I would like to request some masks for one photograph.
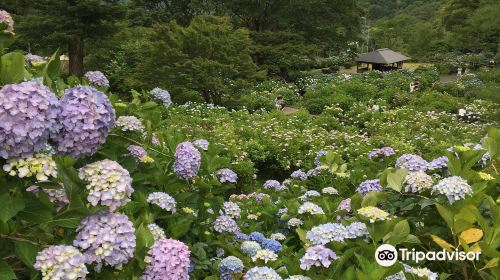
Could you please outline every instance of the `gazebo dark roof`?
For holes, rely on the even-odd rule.
[[[390,64],[405,61],[411,59],[411,58],[406,56],[402,54],[391,50],[387,48],[381,48],[383,49],[378,49],[374,51],[360,55],[355,61],[367,63],[384,64]]]

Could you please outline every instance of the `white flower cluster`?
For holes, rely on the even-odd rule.
[[[7,160],[7,163],[3,166],[3,170],[12,176],[18,176],[19,178],[30,177],[35,176],[37,180],[41,181],[45,181],[49,179],[49,177],[57,177],[57,167],[55,162],[50,155],[39,153],[31,156],[19,158],[14,158]]]

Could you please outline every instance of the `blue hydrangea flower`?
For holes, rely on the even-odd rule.
[[[282,246],[278,241],[270,239],[264,239],[261,244],[263,248],[263,249],[267,249],[272,251],[276,253],[278,253],[282,250]]]
[[[233,280],[232,274],[240,273],[242,272],[244,267],[243,263],[239,258],[232,256],[228,256],[222,260],[218,266],[218,269],[221,275],[221,279],[228,280]]]
[[[249,236],[251,240],[258,242],[260,244],[262,244],[263,241],[267,239],[266,238],[263,233],[257,232],[251,232]]]
[[[149,194],[147,198],[147,202],[156,205],[162,209],[175,213],[176,211],[176,202],[174,198],[167,194],[163,192],[154,192]]]
[[[345,237],[350,239],[361,238],[365,238],[370,236],[370,235],[366,226],[366,224],[359,222],[354,222],[344,228],[346,229],[345,233]]]
[[[0,157],[7,159],[14,157],[28,156],[42,150],[45,146],[49,137],[56,135],[59,128],[57,121],[57,117],[60,112],[60,104],[54,93],[47,87],[35,81],[29,81],[16,84],[12,84],[4,85],[0,91]]]
[[[275,189],[275,190],[280,188],[281,187],[281,183],[279,181],[273,180],[267,180],[263,185],[264,188],[267,189]]]
[[[186,180],[190,180],[194,178],[197,174],[200,168],[201,162],[201,155],[199,151],[189,142],[182,142],[177,146],[175,154],[175,159],[173,168],[176,175],[180,178]]]
[[[405,168],[409,171],[426,171],[426,170],[428,166],[428,162],[421,157],[417,155],[411,154],[403,154],[397,159],[396,164],[396,168]]]
[[[378,192],[382,191],[382,187],[379,179],[374,179],[372,180],[367,180],[361,183],[357,189],[355,190],[359,193],[363,196],[364,196],[370,192]]]
[[[92,87],[86,86],[77,86],[67,90],[61,100],[61,104],[62,110],[58,117],[58,121],[62,126],[61,131],[55,136],[56,148],[60,153],[66,154],[70,154],[74,157],[80,157],[94,154],[100,146],[104,143],[109,132],[115,124],[115,112],[107,96],[103,93]]]
[[[273,269],[268,267],[254,267],[247,271],[243,278],[245,280],[282,280],[281,276]]]
[[[468,184],[466,180],[458,176],[453,176],[446,178],[442,179],[439,183],[434,186],[432,192],[437,192],[445,195],[448,199],[451,204],[459,200],[464,199],[466,195],[471,196],[472,194],[472,187]]]
[[[328,268],[330,265],[332,260],[336,260],[337,258],[336,254],[330,249],[322,245],[319,245],[307,248],[304,256],[300,260],[300,268],[303,270],[308,270],[314,266],[319,267],[323,267]]]
[[[237,183],[238,176],[237,175],[235,172],[228,168],[224,168],[215,172],[215,174],[218,178],[221,183],[229,182],[230,183]]]
[[[302,180],[307,180],[308,177],[306,173],[299,169],[299,170],[294,171],[290,176],[290,177],[295,178]]]
[[[87,71],[84,76],[86,77],[91,85],[95,85],[101,87],[109,87],[109,82],[106,76],[100,71]]]
[[[123,131],[131,131],[142,132],[144,129],[144,125],[143,127],[142,123],[137,117],[133,116],[120,116],[116,121],[116,126],[120,128]],[[155,139],[154,135],[152,140]]]
[[[245,241],[241,244],[240,248],[242,252],[243,253],[248,256],[251,257],[253,257],[256,253],[258,251],[262,249],[258,242],[254,241]]]
[[[346,227],[341,224],[337,223],[326,223],[312,228],[306,233],[306,237],[312,244],[317,245],[324,245],[332,241],[343,242],[347,235]]]
[[[435,159],[428,163],[427,169],[430,170],[441,170],[447,168],[448,160],[449,159],[445,156],[443,156]]]
[[[317,152],[314,160],[314,164],[317,166],[320,166],[321,165],[320,158],[328,153],[326,152],[328,151],[322,150],[321,150]]]

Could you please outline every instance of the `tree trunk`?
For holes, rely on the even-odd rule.
[[[204,90],[201,90],[202,95],[206,103],[209,103],[210,101],[210,94],[208,90],[202,89]]]
[[[81,38],[77,38],[71,41],[70,42],[68,47],[69,61],[69,74],[75,76],[79,78],[83,76],[83,70],[84,48],[84,43],[82,39]]]

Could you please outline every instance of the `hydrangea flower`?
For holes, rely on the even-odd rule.
[[[144,129],[144,125],[143,127],[142,123],[137,117],[133,116],[120,116],[116,121],[116,126],[120,128],[123,131],[131,131],[142,132]]]
[[[215,172],[215,174],[221,183],[229,182],[230,183],[237,183],[238,176],[237,175],[235,172],[228,168],[224,168]]]
[[[35,195],[39,195],[38,194],[41,189],[47,196],[50,202],[51,202],[56,205],[59,209],[68,204],[69,204],[69,200],[65,190],[63,189],[53,189],[41,188],[38,186],[34,185],[27,188],[26,191],[34,193]]]
[[[427,167],[428,167],[428,162],[426,161],[421,157],[417,155],[411,154],[403,154],[397,159],[396,164],[396,168],[405,168],[409,171],[426,171]]]
[[[278,255],[272,251],[267,249],[262,249],[258,251],[257,251],[255,255],[251,257],[254,262],[256,261],[259,260],[265,261],[263,262],[266,263],[270,261],[276,261],[278,257]]]
[[[0,10],[0,23],[5,23],[7,26],[7,31],[12,32],[14,29],[14,23],[13,19],[10,14],[6,11],[4,10]]]
[[[158,226],[158,225],[154,223],[151,223],[147,225],[147,226],[152,235],[155,241],[156,240],[167,238],[166,237],[164,230]]]
[[[351,212],[351,199],[349,198],[342,200],[337,207],[337,211],[344,211]]]
[[[51,156],[43,153],[40,153],[25,157],[18,158],[14,158],[8,159],[6,163],[3,167],[3,170],[11,176],[17,176],[20,178],[30,177],[35,176],[38,181],[45,181],[49,179],[49,177],[57,177],[57,167],[56,163]]]
[[[331,187],[326,187],[322,189],[322,193],[331,195],[335,195],[339,193],[338,192],[335,188]]]
[[[299,169],[299,170],[294,171],[290,176],[290,177],[295,178],[302,180],[307,180],[308,177],[306,173]]]
[[[158,239],[148,252],[148,255],[145,260],[148,265],[147,266],[141,280],[189,280],[189,269],[191,261],[189,248],[181,241],[170,239]]]
[[[62,126],[61,131],[55,136],[56,148],[59,153],[70,154],[74,157],[80,157],[94,154],[100,146],[104,143],[109,132],[113,128],[115,121],[115,112],[113,107],[107,96],[102,92],[92,87],[86,86],[77,86],[67,90],[61,100],[61,106],[62,110],[58,117],[58,121]]]
[[[261,246],[265,249],[267,249],[277,253],[281,251],[282,250],[282,246],[278,241],[271,239],[264,239],[263,241],[262,239]]]
[[[322,208],[319,206],[311,202],[306,202],[300,206],[298,210],[298,213],[301,214],[308,213],[312,215],[321,214],[325,214]]]
[[[99,205],[108,206],[112,212],[113,211],[129,202],[131,195],[134,191],[132,187],[132,179],[130,176],[129,172],[116,162],[106,159],[89,164],[79,169],[79,177],[87,183],[86,187],[89,192],[87,199],[93,206]]]
[[[371,223],[373,223],[377,221],[389,220],[390,218],[388,213],[376,207],[372,206],[369,206],[358,209],[358,214],[359,214],[369,219]]]
[[[147,152],[143,147],[136,145],[129,145],[127,148],[127,149],[132,157],[139,158],[141,158],[147,156]]]
[[[95,264],[96,271],[99,272],[103,265],[108,265],[118,269],[128,262],[134,255],[136,241],[135,230],[132,223],[127,216],[120,213],[114,213],[105,211],[101,211],[83,219],[76,230],[78,233],[73,243],[74,246],[80,248],[83,252],[86,258],[86,262],[90,264]]]
[[[404,264],[403,264],[405,272],[415,275],[419,277],[425,277],[430,280],[437,280],[438,278],[438,274],[433,272],[426,268],[414,268],[408,265]]]
[[[262,233],[258,232],[251,232],[249,236],[251,240],[258,242],[260,244],[262,244],[265,239],[266,241],[266,237]]]
[[[162,209],[174,213],[176,212],[176,202],[174,198],[167,194],[163,192],[154,192],[149,194],[147,198],[147,202],[156,205]]]
[[[241,213],[241,210],[237,203],[231,202],[224,202],[223,207],[224,214],[232,218],[239,218]]]
[[[435,159],[428,163],[427,168],[429,170],[441,170],[447,168],[448,160],[449,159],[445,156],[443,156]]]
[[[311,278],[306,276],[300,275],[294,275],[284,280],[312,280]]]
[[[284,234],[280,233],[273,233],[270,237],[270,239],[274,240],[281,241],[286,239],[286,236]]]
[[[70,280],[85,279],[88,271],[85,265],[85,257],[73,246],[58,245],[48,247],[38,253],[34,264],[34,268],[42,273],[42,280]]]
[[[222,216],[217,217],[214,223],[214,230],[220,233],[234,233],[239,231],[238,225],[237,225],[235,220],[230,217],[225,215],[220,215]]]
[[[252,220],[258,220],[258,216],[254,214],[248,214],[247,217],[247,219]]]
[[[371,150],[368,154],[368,157],[369,159],[376,158],[380,156],[387,157],[391,156],[395,154],[395,150],[391,147],[383,147],[379,149],[375,149]]]
[[[182,179],[187,180],[193,179],[197,174],[200,168],[201,162],[201,156],[199,151],[189,142],[182,142],[176,147],[175,158],[173,169],[177,176]]]
[[[264,188],[267,189],[276,189],[274,190],[281,188],[281,183],[275,180],[267,180],[263,185]]]
[[[407,192],[418,193],[423,191],[432,187],[433,183],[432,177],[421,171],[417,171],[419,172],[409,172],[406,176],[403,183],[405,187],[404,191]]]
[[[221,279],[226,280],[233,280],[232,274],[240,273],[243,271],[244,265],[242,261],[238,258],[234,256],[229,256],[221,260],[218,266],[218,269],[221,275]]]
[[[150,91],[153,98],[162,102],[165,108],[166,108],[170,107],[172,103],[170,94],[169,93],[167,90],[164,90],[160,88],[157,87]]]
[[[300,260],[300,268],[303,270],[308,270],[314,266],[319,267],[323,267],[328,268],[330,265],[332,260],[336,260],[337,258],[336,254],[330,249],[322,245],[319,245],[307,248],[304,256]]]
[[[207,140],[203,139],[199,139],[192,142],[192,144],[196,147],[203,150],[207,151],[209,146],[209,142]]]
[[[303,221],[297,218],[291,218],[287,223],[288,226],[291,227],[298,227],[302,225],[303,225]]]
[[[337,223],[328,223],[312,227],[306,234],[306,238],[314,245],[324,245],[333,241],[343,242],[346,237],[347,233],[346,231],[346,227],[341,224]]]
[[[268,267],[253,267],[247,271],[243,278],[245,280],[282,280],[281,276],[273,269]]]
[[[322,195],[318,192],[314,190],[310,190],[308,191],[303,195],[298,198],[303,201],[307,201],[312,197],[318,197]]]
[[[28,81],[17,84],[12,84],[4,85],[0,91],[0,157],[7,159],[14,157],[29,156],[42,150],[45,146],[49,138],[57,133],[59,128],[57,121],[57,117],[60,111],[60,104],[54,93],[47,87],[35,81]]]
[[[41,64],[46,62],[45,58],[44,58],[40,56],[29,53],[24,56],[26,62],[27,62],[33,65]]]
[[[87,71],[84,76],[88,79],[89,83],[97,86],[104,87],[109,87],[109,82],[106,76],[100,71]]]
[[[472,196],[472,187],[468,184],[466,180],[458,176],[453,176],[446,178],[442,179],[439,183],[434,186],[432,192],[437,192],[446,196],[451,204],[459,200],[464,199],[466,195]]]
[[[349,239],[353,239],[363,237],[361,238],[367,237],[371,236],[370,235],[366,226],[366,224],[359,222],[354,222],[345,227],[346,231],[345,233],[346,233],[345,237]]]
[[[243,254],[244,254],[251,257],[255,255],[257,251],[261,250],[262,249],[260,245],[255,241],[245,241],[241,244],[240,248]]]
[[[307,173],[306,173],[308,177],[314,177],[319,175],[320,173],[320,168],[318,167],[314,168],[313,168],[307,171]]]
[[[382,191],[382,187],[379,179],[374,179],[372,180],[367,180],[361,183],[357,189],[355,190],[359,193],[363,196],[364,196],[370,192],[378,192]]]
[[[323,150],[321,150],[317,152],[314,160],[314,164],[317,166],[320,166],[321,164],[320,160],[319,159],[323,156],[327,154],[327,151]]]

